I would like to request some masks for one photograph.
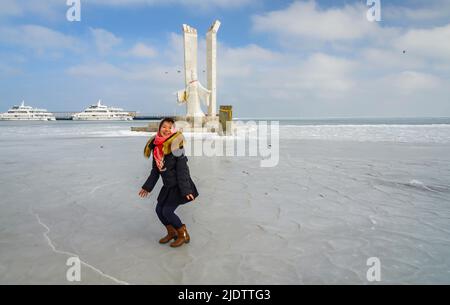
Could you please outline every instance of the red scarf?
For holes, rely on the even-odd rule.
[[[170,132],[172,133],[165,137],[158,132],[156,135],[154,142],[155,147],[154,148],[153,155],[157,166],[160,172],[163,170],[164,164],[164,158],[163,145],[165,141],[175,133],[176,132]]]

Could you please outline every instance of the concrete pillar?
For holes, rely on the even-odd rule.
[[[197,52],[198,54],[197,45],[197,30],[189,26],[190,25],[183,24],[184,42],[184,51],[185,73],[185,82],[186,88],[192,80],[193,71],[198,76],[197,69]]]
[[[185,72],[185,87],[191,89],[189,92],[189,102],[185,103],[187,108],[186,113],[188,117],[203,117],[204,115],[200,107],[198,93],[197,89],[198,75],[197,71],[198,51],[198,41],[197,30],[189,26],[190,25],[183,24],[184,40],[184,50]]]
[[[207,45],[207,89],[211,91],[210,101],[208,109],[208,114],[211,118],[215,118],[217,110],[216,106],[217,100],[217,37],[217,33],[221,25],[220,21],[216,20],[211,26],[207,33],[207,37],[206,41]]]

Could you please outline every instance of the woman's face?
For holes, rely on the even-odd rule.
[[[173,124],[169,122],[164,122],[159,131],[162,136],[165,137],[171,134],[172,132]]]

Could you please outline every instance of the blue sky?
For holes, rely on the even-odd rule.
[[[107,104],[148,113],[183,114],[184,108],[177,105],[173,93],[183,87],[182,69],[183,59],[181,24],[186,23],[199,30],[199,67],[202,72],[206,60],[204,36],[211,23],[218,18],[222,23],[219,33],[218,104],[233,104],[237,116],[318,117],[357,117],[450,116],[450,1],[442,0],[381,1],[381,22],[368,22],[366,1],[211,0],[81,0],[81,22],[67,22],[65,0],[3,0],[0,4],[0,112],[25,99],[28,104],[54,111],[79,111],[100,98]],[[205,83],[205,74],[199,77]]]

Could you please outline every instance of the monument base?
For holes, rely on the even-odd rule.
[[[175,126],[177,130],[184,132],[211,132],[220,133],[221,128],[218,116],[212,117],[208,116],[200,117],[194,117],[178,116],[174,118],[176,123]],[[159,122],[149,122],[148,126],[140,127],[131,127],[131,131],[142,132],[158,132]]]
[[[181,131],[190,132],[214,132],[218,133],[220,129],[219,119],[217,116],[215,117],[206,116],[202,117],[192,117],[180,116],[176,118],[176,128]]]

